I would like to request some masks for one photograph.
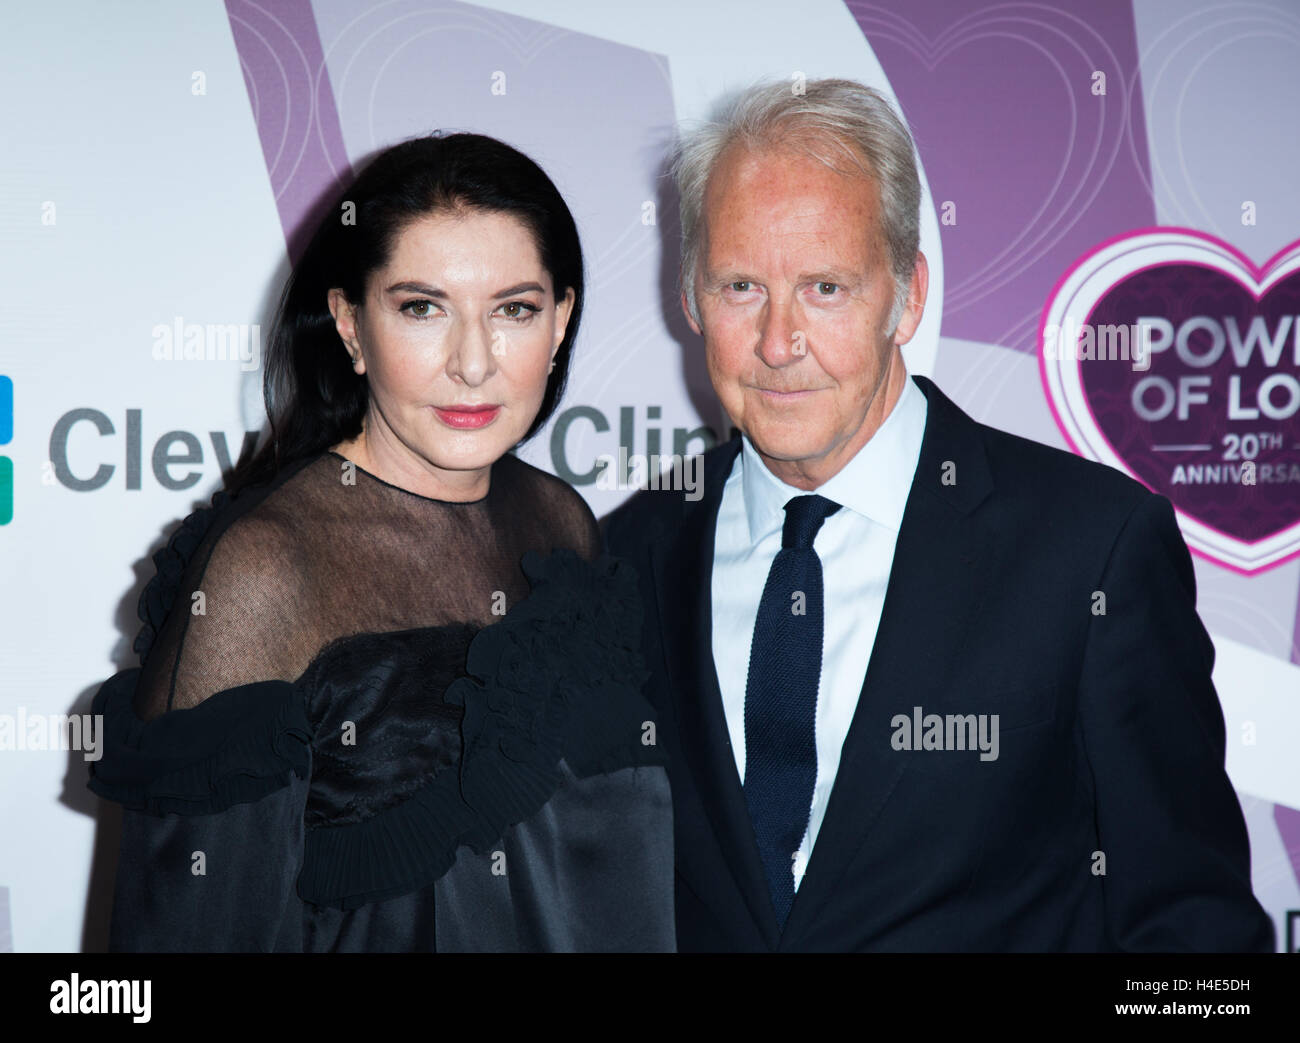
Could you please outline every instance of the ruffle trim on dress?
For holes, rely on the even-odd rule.
[[[141,667],[121,671],[104,683],[92,701],[92,713],[102,717],[101,741],[105,756],[90,765],[89,790],[132,809],[155,813],[207,814],[259,799],[289,784],[291,772],[305,779],[310,769],[311,728],[301,694],[287,681],[263,681],[231,689],[190,709],[171,711],[147,723],[136,715],[133,704]],[[220,511],[233,499],[224,489],[213,495],[210,506],[197,509],[186,517],[164,546],[151,556],[157,570],[142,591],[136,608],[142,626],[132,646],[143,665],[180,591],[183,575]]]
[[[192,708],[172,711],[146,723],[137,716],[132,705],[139,667],[114,674],[100,689],[92,703],[92,714],[102,715],[101,740],[104,757],[90,764],[89,790],[132,809],[153,813],[208,814],[256,800],[288,785],[291,772],[305,779],[310,771],[312,730],[300,691],[286,681],[263,681],[230,689]]]
[[[164,547],[155,552],[152,557],[156,570],[155,574],[142,590],[137,607],[137,613],[143,625],[133,644],[133,650],[138,654],[143,665],[177,596],[185,569],[202,542],[215,517],[231,499],[226,490],[219,490],[211,499],[211,506],[197,509],[185,518]]]
[[[467,653],[467,676],[449,686],[444,701],[464,707],[460,769],[445,769],[408,799],[360,823],[309,829],[298,894],[312,904],[349,909],[404,893],[437,880],[451,867],[462,844],[482,855],[498,842],[506,828],[539,812],[560,785],[562,758],[577,777],[637,766],[664,764],[660,745],[642,742],[654,714],[639,690],[647,676],[640,653],[641,606],[631,565],[607,555],[589,563],[568,549],[544,557],[530,552],[520,562],[533,590],[498,622],[477,632]]]

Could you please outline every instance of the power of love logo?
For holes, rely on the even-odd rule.
[[[1185,228],[1154,228],[1109,240],[1079,261],[1059,282],[1043,312],[1039,341],[1040,374],[1057,423],[1076,453],[1120,469],[1171,500],[1190,549],[1244,575],[1262,572],[1300,554],[1300,240],[1290,245],[1260,267],[1222,240]]]

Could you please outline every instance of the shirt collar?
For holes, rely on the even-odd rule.
[[[871,521],[898,533],[919,457],[927,416],[927,400],[909,375],[899,399],[879,429],[847,464],[814,492]],[[751,545],[784,526],[785,505],[793,496],[808,495],[807,491],[789,485],[772,474],[745,435],[742,439],[741,483]]]

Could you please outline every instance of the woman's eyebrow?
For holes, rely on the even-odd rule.
[[[400,292],[411,292],[420,293],[433,298],[447,298],[447,291],[416,281],[403,281],[388,287],[385,292],[389,293]],[[531,291],[544,292],[544,288],[536,282],[525,282],[503,289],[492,295],[493,299],[499,299]]]

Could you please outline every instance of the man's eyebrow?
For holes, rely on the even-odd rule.
[[[831,268],[827,268],[814,271],[802,273],[798,276],[798,282],[823,281],[831,282],[842,285],[856,285],[860,280],[860,275],[847,269]]]
[[[706,286],[717,286],[724,285],[737,281],[754,281],[754,277],[739,269],[721,269],[717,270],[705,270],[703,281]]]
[[[860,274],[850,270],[833,267],[800,273],[797,277],[797,282],[822,281],[832,281],[838,284],[849,285],[856,285],[861,279]],[[747,274],[741,269],[721,269],[714,271],[706,271],[704,277],[705,285],[723,285],[736,281],[755,281],[755,277]]]
[[[419,293],[432,298],[445,299],[448,295],[446,291],[417,281],[402,281],[386,288],[386,293],[405,292]],[[523,282],[499,291],[492,295],[492,299],[500,299],[528,292],[545,292],[543,287],[535,282]]]

